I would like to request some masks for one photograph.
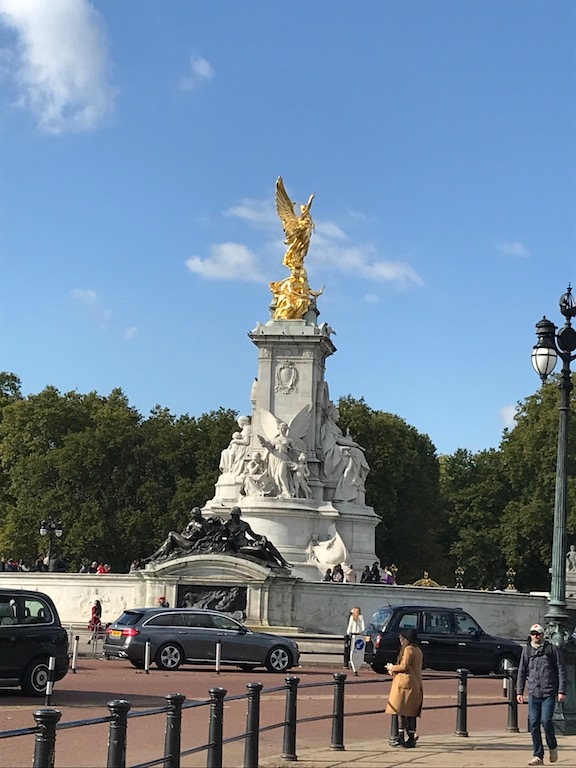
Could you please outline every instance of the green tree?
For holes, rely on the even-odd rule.
[[[414,581],[426,570],[437,580],[445,581],[450,576],[450,566],[443,555],[440,542],[444,525],[444,515],[439,482],[439,467],[435,448],[427,435],[422,435],[398,416],[371,409],[363,399],[357,400],[349,396],[339,400],[340,425],[344,430],[348,428],[356,441],[366,449],[366,455],[371,468],[366,485],[366,499],[383,521],[376,528],[376,552],[382,564],[396,564],[399,569],[399,578],[402,583]]]
[[[502,550],[500,525],[503,510],[510,499],[510,489],[500,451],[493,450],[483,451],[475,454],[459,448],[453,456],[440,456],[440,469],[441,487],[445,505],[448,525],[445,532],[445,543],[447,551],[466,572],[464,582],[469,588],[490,588],[503,585],[507,568],[505,557]]]
[[[517,586],[536,590],[548,589],[553,526],[560,396],[557,377],[553,377],[536,392],[519,405],[514,430],[505,432],[501,446],[501,452],[511,490],[511,497],[503,512],[501,531],[502,549],[506,559],[518,573]],[[573,421],[568,436],[568,505],[567,530],[569,537],[576,535],[576,429]],[[570,409],[574,412],[576,398],[572,392]]]

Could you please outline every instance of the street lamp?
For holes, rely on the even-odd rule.
[[[63,534],[63,525],[61,521],[56,522],[51,518],[42,520],[39,531],[41,536],[45,536],[48,535],[49,539],[47,558],[48,560],[48,567],[50,567],[52,545],[53,535],[60,539]]]
[[[575,643],[569,632],[569,620],[566,601],[566,560],[568,489],[568,432],[570,409],[570,395],[573,388],[570,365],[576,358],[576,331],[572,326],[572,318],[576,317],[576,302],[570,285],[559,301],[560,310],[565,319],[565,325],[558,331],[556,326],[544,316],[536,325],[537,342],[532,351],[532,364],[544,383],[554,369],[558,358],[562,361],[559,386],[561,393],[559,415],[552,552],[551,582],[548,611],[545,616],[546,638],[564,650],[568,669],[569,688],[565,702],[561,705],[564,715],[558,719],[559,730],[567,735],[576,733],[576,690],[575,686],[576,654]]]

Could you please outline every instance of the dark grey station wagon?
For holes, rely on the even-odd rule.
[[[253,631],[226,614],[212,610],[189,608],[133,608],[125,611],[117,620],[107,627],[103,651],[106,657],[126,658],[133,666],[140,668],[144,667],[146,642],[150,640],[150,658],[161,670],[177,670],[183,663],[213,664],[216,660],[216,647],[219,640],[221,651],[220,660],[222,664],[238,666],[246,672],[263,665],[271,672],[284,672],[299,663],[299,651],[297,643],[289,638]]]

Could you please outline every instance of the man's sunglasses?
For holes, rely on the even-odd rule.
[[[530,632],[531,636],[539,636],[543,635],[543,633],[535,631],[532,631]]]

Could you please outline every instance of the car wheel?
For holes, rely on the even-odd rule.
[[[182,649],[178,645],[171,643],[166,643],[158,649],[155,659],[156,664],[159,669],[172,671],[178,669],[184,661],[184,655]]]
[[[251,672],[255,669],[256,669],[258,665],[246,664],[240,664],[239,667],[242,671],[247,672]]]
[[[269,652],[265,664],[268,671],[273,672],[283,672],[290,668],[292,661],[290,654],[284,647],[274,647]]]
[[[46,659],[36,659],[28,665],[21,679],[21,688],[26,695],[36,697],[41,697],[45,695],[48,679],[48,664]]]
[[[518,660],[511,654],[505,654],[500,656],[497,662],[496,669],[495,668],[496,674],[505,674],[505,666],[506,664],[511,667],[518,667]]]

